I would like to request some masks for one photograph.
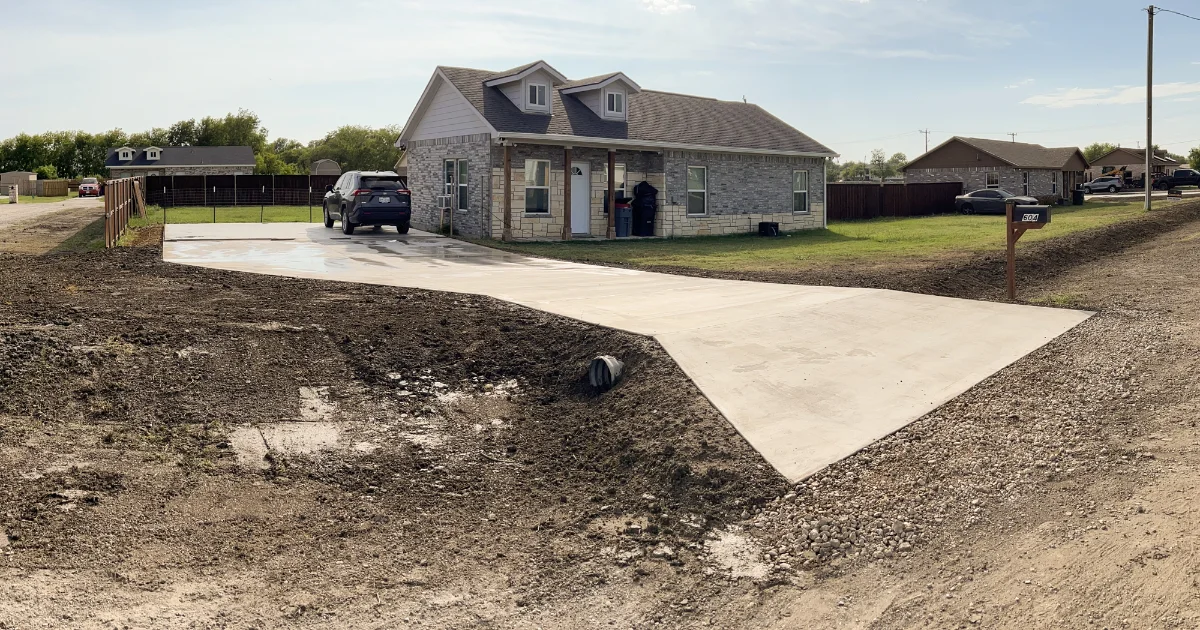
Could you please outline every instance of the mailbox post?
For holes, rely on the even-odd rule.
[[[1017,206],[1015,201],[1009,200],[1006,204],[1007,263],[1007,288],[1008,300],[1013,301],[1016,297],[1015,270],[1015,247],[1017,242],[1027,229],[1041,229],[1050,222],[1050,206]]]

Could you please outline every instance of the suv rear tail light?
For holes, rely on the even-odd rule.
[[[367,196],[371,195],[373,191],[370,189],[357,189],[352,192],[350,196]]]

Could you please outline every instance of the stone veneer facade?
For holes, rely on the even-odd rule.
[[[184,175],[250,175],[254,173],[255,164],[241,166],[172,166],[125,168],[108,168],[112,179],[131,177],[145,177],[151,174],[161,176]]]
[[[783,231],[824,227],[825,162],[820,158],[658,151],[617,150],[614,162],[625,166],[627,195],[643,180],[658,188],[659,210],[656,217],[655,236],[672,237],[756,232],[760,221],[777,221]],[[487,133],[473,136],[417,141],[408,146],[410,186],[413,206],[413,225],[419,229],[435,231],[445,222],[437,206],[437,196],[443,194],[443,160],[450,158],[469,160],[469,210],[455,212],[455,231],[465,236],[500,238],[503,232],[503,147],[494,145]],[[555,240],[562,238],[566,170],[562,145],[520,144],[511,148],[512,235],[514,239]],[[604,238],[607,234],[608,216],[604,211],[604,198],[607,191],[607,149],[574,147],[571,160],[590,164],[590,237]],[[529,214],[524,211],[525,198],[524,175],[526,159],[541,159],[550,161],[549,183],[550,213]],[[686,169],[688,165],[707,167],[709,202],[706,215],[686,215]],[[809,171],[809,212],[792,213],[792,172],[800,169]]]

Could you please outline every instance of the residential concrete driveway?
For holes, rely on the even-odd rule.
[[[53,203],[36,203],[24,202],[16,204],[9,204],[6,196],[0,198],[0,228],[24,222],[64,210],[71,209],[103,206],[104,202],[103,198],[75,198]]]
[[[305,224],[168,225],[163,259],[172,262],[248,272],[380,284],[485,295],[583,321],[655,337],[731,423],[778,471],[792,481],[799,480],[899,429],[1089,317],[1091,313],[954,299],[881,290],[799,286],[686,277],[523,257],[420,232],[401,236],[392,231],[351,236]]]

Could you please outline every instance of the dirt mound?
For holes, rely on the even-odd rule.
[[[296,574],[321,587],[288,614],[312,615],[351,600],[363,582],[382,584],[407,571],[424,593],[463,592],[475,581],[492,584],[480,597],[493,616],[529,615],[579,589],[659,573],[703,578],[696,556],[705,535],[782,493],[787,486],[732,429],[654,342],[480,297],[223,272],[163,263],[152,247],[83,254],[0,257],[0,505],[0,531],[7,532],[1,568],[95,571],[100,585],[108,568],[133,581],[199,577],[203,571],[233,572],[252,564],[268,582],[264,596],[294,597]],[[627,378],[611,391],[597,392],[584,381],[587,362],[602,353],[625,360]],[[642,603],[624,620],[638,621],[668,603]],[[256,611],[277,611],[277,604],[230,596]],[[463,610],[437,615],[442,625],[474,619]],[[430,610],[423,600],[410,603],[405,615]],[[79,605],[92,611],[117,604],[99,600]],[[356,558],[353,576],[338,569],[347,558]]]
[[[838,266],[797,272],[783,271],[739,272],[707,271],[667,266],[647,267],[648,270],[706,277],[795,284],[876,288],[965,298],[994,300],[1003,299],[1006,279],[1006,258],[1002,252],[963,259],[903,261],[887,265],[842,267]],[[1119,253],[1200,218],[1200,201],[1191,200],[1155,211],[1135,220],[1079,232],[1019,247],[1017,262],[1019,278],[1026,282],[1039,278],[1048,278],[1083,264]]]

